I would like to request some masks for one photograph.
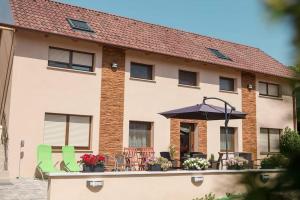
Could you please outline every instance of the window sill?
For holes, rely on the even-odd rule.
[[[77,73],[88,74],[92,75],[96,75],[96,72],[90,72],[78,70],[72,69],[60,68],[58,67],[48,66],[47,69],[52,70],[64,71]]]
[[[200,89],[200,87],[199,86],[187,85],[182,84],[178,84],[179,87],[191,88],[196,89]]]
[[[156,81],[154,80],[145,79],[137,78],[130,77],[129,79],[131,80],[138,81],[148,82],[152,83],[156,83]]]
[[[238,92],[236,91],[231,91],[223,90],[219,90],[219,92],[226,93],[234,94],[238,94]]]
[[[283,100],[283,98],[281,97],[276,97],[264,95],[259,95],[259,97],[264,98],[272,99],[277,100]]]
[[[280,154],[280,152],[260,152],[260,155],[275,155]]]

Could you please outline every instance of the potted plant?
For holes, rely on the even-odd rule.
[[[81,160],[82,158],[81,162],[83,165],[83,172],[93,172],[94,170],[94,166],[96,165],[97,161],[97,159],[95,155],[89,154],[83,154],[85,155],[81,156]]]
[[[101,155],[97,155],[96,158],[96,165],[94,167],[94,172],[104,172],[105,166],[105,156]]]
[[[218,163],[215,159],[214,154],[211,154],[209,161],[210,163],[210,168],[215,169],[217,169]]]
[[[227,169],[234,170],[239,170],[247,168],[248,162],[246,159],[239,157],[233,157],[235,158],[231,158],[225,162],[227,166]]]
[[[165,158],[161,157],[157,158],[151,159],[147,161],[147,166],[149,171],[166,171],[170,168],[172,167],[172,163]]]
[[[207,169],[210,165],[210,164],[206,159],[200,158],[189,158],[183,162],[183,165],[184,169],[189,170],[202,170]]]

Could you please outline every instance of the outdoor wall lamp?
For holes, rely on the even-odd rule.
[[[104,183],[104,181],[102,180],[87,180],[87,187],[95,188],[102,187],[103,187]]]
[[[204,177],[202,176],[192,176],[191,180],[193,181],[191,182],[198,184],[202,184],[204,180]]]
[[[250,82],[247,86],[247,87],[249,90],[253,89],[253,86]]]
[[[262,174],[260,175],[260,179],[263,183],[267,183],[269,181],[270,177],[268,174]]]
[[[117,69],[118,68],[118,64],[115,62],[114,61],[111,65],[112,70],[113,69]]]

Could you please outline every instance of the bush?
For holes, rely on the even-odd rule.
[[[190,158],[188,159],[183,162],[183,165],[184,169],[191,170],[202,170],[208,168],[208,167],[210,164],[206,159],[200,158]]]
[[[265,158],[261,161],[261,168],[264,169],[271,169],[282,168],[286,168],[289,162],[288,158],[280,154],[276,155],[273,155],[269,157]]]
[[[284,134],[281,135],[280,140],[280,152],[285,155],[288,156],[295,153],[300,152],[300,136],[297,131],[291,129],[287,127],[284,131]]]
[[[230,159],[226,161],[227,169],[232,170],[238,170],[245,169],[248,165],[248,161],[245,159],[241,157],[233,157],[235,158],[230,158]]]
[[[214,194],[210,193],[209,194],[204,196],[204,197],[193,199],[194,200],[216,200],[216,198]]]

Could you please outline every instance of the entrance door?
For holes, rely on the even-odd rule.
[[[192,123],[180,123],[180,157],[184,157],[185,155],[190,153],[190,152],[194,151],[194,140],[195,125]]]

